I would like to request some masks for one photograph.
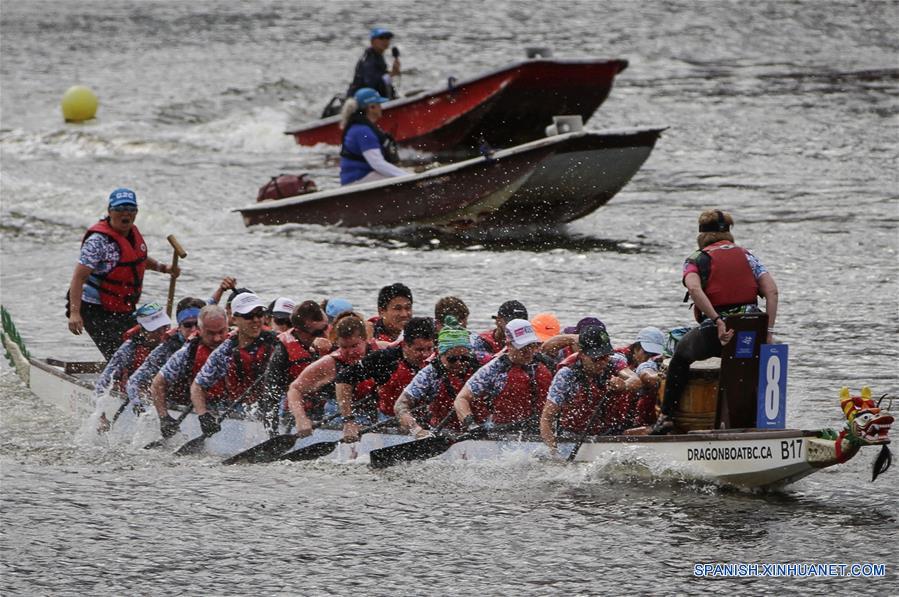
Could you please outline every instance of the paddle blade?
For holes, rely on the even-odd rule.
[[[374,468],[385,468],[397,463],[410,461],[427,459],[441,454],[452,446],[453,440],[444,436],[434,436],[418,440],[374,450],[370,453],[370,465]]]
[[[326,442],[319,442],[281,455],[278,459],[281,460],[298,461],[311,460],[328,455],[337,447],[338,441],[330,441]]]
[[[242,464],[265,463],[277,460],[285,451],[289,450],[293,447],[297,440],[296,436],[292,434],[283,434],[275,437],[237,454],[222,461],[223,465]]]
[[[202,435],[198,437],[188,441],[173,453],[177,456],[191,455],[203,451],[206,436]]]
[[[149,443],[142,448],[146,450],[153,449],[155,449],[161,447],[164,445],[166,440],[163,438]]]

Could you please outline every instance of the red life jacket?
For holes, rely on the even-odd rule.
[[[414,367],[403,358],[397,360],[397,367],[386,382],[376,387],[376,393],[378,397],[378,410],[385,415],[389,417],[395,416],[394,407],[396,401],[420,369]]]
[[[394,334],[389,331],[383,323],[383,319],[379,316],[370,317],[368,321],[373,324],[373,339],[377,341],[394,342],[399,336],[399,334]]]
[[[276,334],[270,331],[263,331],[250,344],[243,348],[239,348],[237,336],[233,336],[232,356],[225,375],[225,383],[229,400],[234,401],[241,399],[258,378],[263,375],[266,365],[274,347],[274,343],[277,339]],[[253,391],[243,399],[243,404],[251,404],[257,401],[263,394],[264,387],[261,383],[256,385]]]
[[[462,377],[451,376],[439,361],[435,360],[432,364],[439,378],[440,384],[436,394],[432,397],[428,407],[429,416],[428,423],[433,428],[439,425],[450,412],[454,410],[454,400],[467,381],[477,369],[476,365],[468,369]],[[471,405],[472,411],[478,422],[483,422],[490,415],[489,411],[483,401],[476,401]],[[443,429],[461,430],[461,425],[457,417],[453,415]]]
[[[494,337],[494,330],[488,330],[477,335],[483,339],[489,348],[492,353],[495,354],[504,348],[504,344],[501,344],[496,341]]]
[[[190,339],[189,357],[192,361],[192,365],[186,385],[187,387],[187,403],[190,404],[190,386],[208,359],[211,354],[217,347],[211,348],[201,342],[198,334]],[[219,381],[206,390],[207,402],[219,401],[224,400],[227,394],[225,379]]]
[[[289,378],[296,379],[308,365],[318,359],[320,355],[312,352],[299,341],[291,329],[285,332],[278,334],[277,338],[284,347],[287,352],[288,360],[288,367],[287,374]]]
[[[494,424],[505,424],[523,420],[539,415],[543,408],[547,392],[552,380],[552,374],[543,363],[535,362],[533,376],[524,368],[512,364],[506,355],[500,357],[507,372],[507,380],[505,386],[498,396],[494,398],[489,406]]]
[[[577,433],[583,433],[586,429],[587,425],[600,403],[604,401],[603,409],[590,426],[589,434],[597,434],[615,427],[627,428],[626,419],[629,412],[630,401],[626,392],[608,390],[607,382],[613,373],[611,367],[607,367],[598,375],[587,375],[578,359],[579,353],[575,353],[561,363],[559,369],[570,368],[575,372],[578,385],[576,394],[560,408],[560,428]]]
[[[117,243],[120,253],[119,260],[111,271],[104,275],[90,274],[85,284],[97,289],[103,308],[108,311],[126,313],[134,311],[141,295],[147,248],[143,238],[136,226],[132,226],[127,238],[113,229],[106,218],[91,226],[83,236],[82,245],[92,233],[103,234]]]
[[[703,290],[716,310],[757,303],[759,287],[746,255],[747,251],[727,240],[723,240],[706,247],[700,251],[709,259],[707,276],[703,276],[705,268],[698,259],[697,264],[700,268],[700,274]]]
[[[637,390],[626,392],[624,399],[620,400],[621,404],[618,409],[618,416],[623,419],[626,428],[643,426],[653,424],[657,417],[655,409],[658,401],[658,393],[656,389],[641,388]],[[622,354],[627,359],[629,368],[635,371],[639,364],[634,360],[632,348],[628,346],[614,349],[617,353]]]
[[[160,343],[150,341],[140,333],[142,329],[140,325],[136,325],[126,331],[123,335],[123,341],[131,341],[134,345],[134,350],[131,360],[120,373],[114,387],[121,392],[125,391],[127,382],[130,377],[143,363],[152,351]]]

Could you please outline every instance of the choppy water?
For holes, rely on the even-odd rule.
[[[101,214],[110,189],[130,185],[141,199],[140,224],[155,256],[166,257],[164,236],[174,232],[188,251],[179,289],[204,294],[226,273],[270,299],[283,293],[304,299],[343,295],[370,314],[380,285],[401,280],[412,286],[420,312],[448,293],[464,297],[480,330],[505,298],[521,298],[532,311],[554,310],[566,324],[596,312],[619,341],[626,342],[645,324],[673,327],[690,319],[680,302],[679,266],[693,246],[697,212],[716,205],[736,214],[735,235],[770,267],[781,289],[780,339],[791,346],[788,424],[809,427],[839,423],[838,388],[870,383],[877,394],[897,389],[897,221],[898,5],[893,2],[802,2],[490,3],[440,3],[3,2],[0,13],[2,296],[34,354],[84,359],[96,356],[89,343],[66,332],[62,301],[83,229]],[[5,367],[1,376],[2,580],[4,594],[232,594],[693,593],[712,591],[888,594],[896,579],[897,471],[869,484],[870,452],[771,496],[744,495],[605,467],[568,468],[517,459],[473,466],[427,463],[376,473],[360,467],[313,464],[223,467],[208,459],[178,459],[78,443],[75,423],[39,406]],[[393,26],[404,55],[403,90],[426,87],[452,75],[463,77],[519,59],[525,46],[550,46],[558,57],[623,57],[631,62],[589,128],[666,124],[670,127],[637,177],[608,206],[554,235],[500,242],[421,238],[404,231],[351,231],[299,226],[247,231],[230,209],[251,202],[266,177],[284,171],[308,172],[323,186],[335,184],[334,149],[297,148],[282,130],[318,115],[327,97],[345,86],[369,24]],[[753,579],[712,582],[691,575],[696,562],[886,562],[889,579]],[[64,90],[75,82],[90,85],[102,100],[97,122],[64,125],[57,104]],[[151,272],[145,296],[163,298],[167,283]]]

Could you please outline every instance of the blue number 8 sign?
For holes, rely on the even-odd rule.
[[[764,429],[785,429],[788,349],[786,344],[766,344],[761,346],[760,357],[758,392],[757,399],[757,418],[756,427]]]

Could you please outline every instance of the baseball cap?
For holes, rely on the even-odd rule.
[[[381,96],[375,89],[364,87],[355,92],[354,98],[359,108],[364,108],[371,105],[383,103],[389,101],[388,98]]]
[[[118,188],[110,193],[108,200],[108,209],[115,210],[121,208],[137,208],[136,194],[132,190],[125,188]]]
[[[171,320],[159,303],[149,303],[140,307],[135,313],[136,320],[147,332],[152,332],[164,326],[171,326]]]
[[[258,296],[250,292],[245,292],[236,296],[231,302],[231,306],[232,312],[236,314],[245,315],[259,308],[265,309],[265,305]]]
[[[237,288],[232,290],[228,297],[226,301],[226,305],[230,306],[235,298],[241,294],[248,293],[252,293],[253,291],[247,288]]]
[[[541,343],[530,322],[524,319],[514,319],[508,322],[505,331],[506,338],[514,348],[520,349],[532,344]]]
[[[380,27],[375,27],[370,30],[370,39],[375,39],[375,38],[387,36],[392,38],[394,35],[391,31],[386,28]]]
[[[662,354],[664,350],[665,338],[661,330],[655,327],[650,326],[642,329],[637,336],[635,342],[640,343],[641,347],[648,353],[655,354]]]
[[[591,358],[599,358],[612,353],[613,349],[607,332],[604,327],[596,326],[589,326],[580,332],[578,340],[580,351]]]
[[[342,313],[353,310],[353,306],[347,299],[339,298],[332,298],[327,301],[325,309],[325,313],[329,319],[333,319]]]
[[[283,318],[290,318],[291,315],[296,305],[294,300],[284,297],[280,297],[274,301],[271,311],[271,313],[274,317]]]
[[[604,323],[596,317],[590,316],[582,318],[575,326],[567,326],[564,330],[564,334],[578,334],[588,327],[593,326],[601,327],[605,329]]]
[[[561,330],[561,325],[557,317],[553,313],[545,312],[536,315],[531,319],[531,323],[538,338],[543,342],[554,336],[559,334]]]
[[[499,308],[496,315],[492,316],[494,319],[501,318],[509,321],[515,319],[519,319],[528,320],[528,314],[527,310],[523,304],[516,300],[510,300],[503,303]]]

